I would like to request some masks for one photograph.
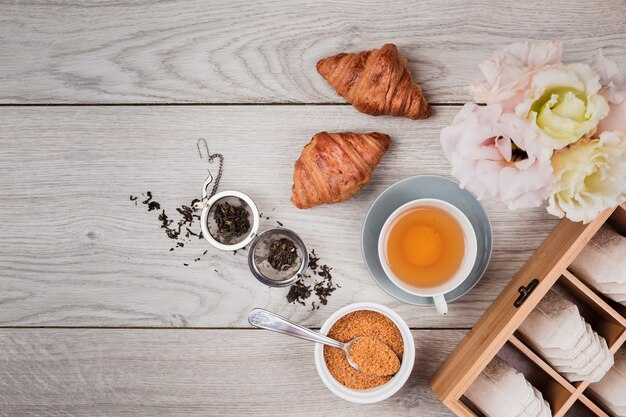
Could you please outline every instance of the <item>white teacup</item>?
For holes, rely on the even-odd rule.
[[[474,230],[469,220],[457,207],[447,202],[438,199],[424,198],[411,201],[401,206],[390,215],[382,227],[378,242],[378,253],[383,269],[392,282],[401,289],[412,294],[424,297],[432,297],[438,312],[445,315],[448,310],[444,295],[458,287],[469,275],[476,261],[477,253],[477,242]],[[390,232],[397,219],[404,213],[419,207],[431,207],[443,210],[455,218],[461,227],[464,235],[465,255],[457,272],[441,285],[432,287],[420,287],[409,284],[399,279],[392,271],[387,260],[387,244]]]

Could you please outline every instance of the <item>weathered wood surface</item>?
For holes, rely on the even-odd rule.
[[[433,308],[414,307],[392,299],[369,277],[359,249],[362,221],[372,201],[382,190],[404,177],[421,174],[449,175],[449,167],[438,140],[439,130],[452,119],[457,107],[437,106],[431,119],[424,121],[369,117],[356,113],[348,106],[171,106],[89,107],[4,107],[0,121],[0,216],[3,236],[0,240],[0,326],[172,326],[247,327],[247,312],[254,307],[264,307],[309,326],[318,327],[332,311],[350,302],[371,301],[387,304],[403,316],[412,327],[465,328],[473,324],[558,221],[541,209],[511,212],[499,203],[486,204],[494,229],[494,250],[491,264],[483,280],[468,295],[451,305],[449,316],[439,316]],[[199,158],[196,146],[197,137],[207,137],[212,151],[224,153],[225,169],[221,189],[240,189],[253,197],[264,215],[261,228],[276,226],[276,220],[298,232],[334,270],[335,279],[342,287],[333,294],[328,305],[318,310],[286,303],[286,289],[270,289],[256,281],[248,270],[245,252],[220,252],[200,239],[174,252],[168,252],[172,244],[160,228],[156,213],[129,201],[129,195],[150,190],[168,213],[197,196],[209,165]],[[347,203],[299,211],[290,202],[293,162],[314,133],[323,130],[382,131],[392,136],[392,147],[375,172],[373,182]],[[209,249],[198,263],[192,260]]]
[[[395,42],[410,61],[410,69],[433,103],[458,103],[468,100],[467,83],[479,75],[477,64],[488,57],[496,47],[524,39],[561,39],[565,41],[567,59],[589,61],[591,49],[601,47],[626,66],[625,0],[509,1],[422,0],[404,1],[385,0],[367,5],[357,0],[338,1],[260,1],[234,0],[144,1],[70,2],[0,1],[0,103],[160,103],[183,102],[223,103],[343,103],[315,71],[315,63],[324,56],[379,47],[386,42]]]
[[[408,382],[396,395],[381,403],[370,405],[355,405],[335,397],[322,383],[315,369],[312,343],[260,330],[216,330],[46,329],[0,329],[0,416],[120,416],[147,417],[180,415],[189,416],[329,416],[449,416],[450,412],[435,397],[428,385],[429,378],[467,331],[461,330],[413,330],[416,347],[416,365]]]
[[[496,202],[486,204],[494,229],[494,253],[489,270],[479,285],[460,301],[451,304],[448,317],[398,302],[384,293],[368,275],[360,255],[360,229],[368,206],[383,189],[400,179],[416,174],[450,174],[438,141],[439,130],[450,121],[459,106],[435,106],[433,119],[418,122],[361,115],[344,103],[314,70],[317,59],[342,51],[360,51],[395,41],[431,103],[452,104],[468,101],[467,83],[479,75],[477,64],[502,45],[527,38],[564,40],[567,60],[587,60],[596,47],[626,66],[625,0],[511,1],[383,1],[367,6],[357,1],[161,1],[53,2],[0,0],[0,105],[0,244],[0,327],[17,327],[0,329],[0,416],[106,416],[211,415],[228,416],[451,415],[431,393],[426,381],[558,221],[541,209],[511,212]],[[151,190],[168,212],[197,196],[207,165],[196,156],[195,139],[206,136],[213,151],[224,152],[227,164],[221,189],[236,188],[250,194],[270,220],[263,219],[262,228],[273,226],[277,219],[298,232],[334,270],[341,287],[320,310],[286,304],[284,289],[269,289],[256,282],[247,270],[245,254],[221,253],[199,240],[173,253],[153,213],[127,200],[129,195]],[[412,378],[399,394],[378,405],[357,406],[338,399],[323,386],[314,369],[311,345],[267,332],[230,328],[249,327],[244,317],[252,307],[265,307],[307,326],[318,327],[335,309],[354,301],[376,301],[394,308],[414,329],[418,357]],[[354,199],[339,205],[300,211],[289,204],[293,162],[312,135],[321,130],[381,131],[392,135],[393,145],[368,186]],[[188,103],[194,106],[11,106],[10,104]],[[275,104],[326,104],[330,105],[284,106]],[[177,327],[208,327],[221,329],[181,329]],[[209,249],[198,263],[192,260]],[[79,328],[22,328],[52,326]]]

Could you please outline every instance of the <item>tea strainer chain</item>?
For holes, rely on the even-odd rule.
[[[218,173],[215,182],[210,170],[208,176],[203,184],[202,193],[202,204],[204,205],[209,198],[216,194],[223,172],[223,165],[224,159],[223,155],[219,153],[211,154],[209,151],[208,144],[204,138],[200,138],[197,143],[198,150],[201,160],[203,157],[201,147],[201,143],[203,143],[206,150],[207,158],[208,162],[211,163],[216,159],[220,160],[219,161]],[[213,186],[210,194],[207,194],[207,188],[213,181]]]

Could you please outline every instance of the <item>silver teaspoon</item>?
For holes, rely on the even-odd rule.
[[[314,331],[289,321],[286,319],[269,311],[259,308],[252,309],[248,316],[248,320],[251,325],[291,336],[341,349],[344,353],[349,364],[355,369],[362,372],[358,364],[352,358],[350,352],[350,347],[358,340],[363,338],[361,337],[355,338],[346,343],[343,343]],[[393,354],[395,357],[395,353],[389,349]]]

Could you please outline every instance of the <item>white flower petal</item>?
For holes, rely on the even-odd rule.
[[[601,83],[608,92],[606,95],[610,103],[619,104],[623,102],[626,98],[626,70],[619,68],[616,62],[604,56],[600,49],[594,54],[591,66],[599,74]]]
[[[559,217],[565,216],[574,221],[589,222],[604,210],[622,203],[626,200],[626,132],[622,131],[607,132],[600,134],[599,138],[586,141],[580,141],[571,146],[556,153],[552,159],[554,171],[554,179],[553,188],[549,199],[548,212]]]
[[[542,144],[552,149],[560,149],[576,141],[584,136],[593,134],[598,124],[609,112],[609,107],[606,100],[602,95],[598,94],[601,88],[600,77],[592,68],[584,64],[570,64],[538,71],[533,77],[525,100],[516,107],[516,113],[519,117],[529,120],[540,130],[545,134],[542,138]]]
[[[552,181],[552,166],[550,162],[552,151],[539,145],[541,133],[534,129],[530,122],[522,120],[511,113],[502,113],[502,107],[497,105],[480,106],[468,102],[454,119],[453,124],[443,129],[441,133],[441,142],[445,153],[452,166],[452,172],[460,181],[461,185],[474,193],[481,199],[493,199],[506,202],[509,208],[534,207],[538,205],[549,195]],[[517,149],[527,152],[528,158],[517,160],[520,154],[513,151],[513,143]]]
[[[523,93],[527,88],[533,74],[545,66],[556,65],[560,63],[562,55],[562,44],[558,41],[531,41],[511,44],[496,51],[492,57],[478,65],[485,79],[474,81],[470,86],[470,91],[475,101],[490,104],[500,103],[507,109],[512,109],[523,100]]]

